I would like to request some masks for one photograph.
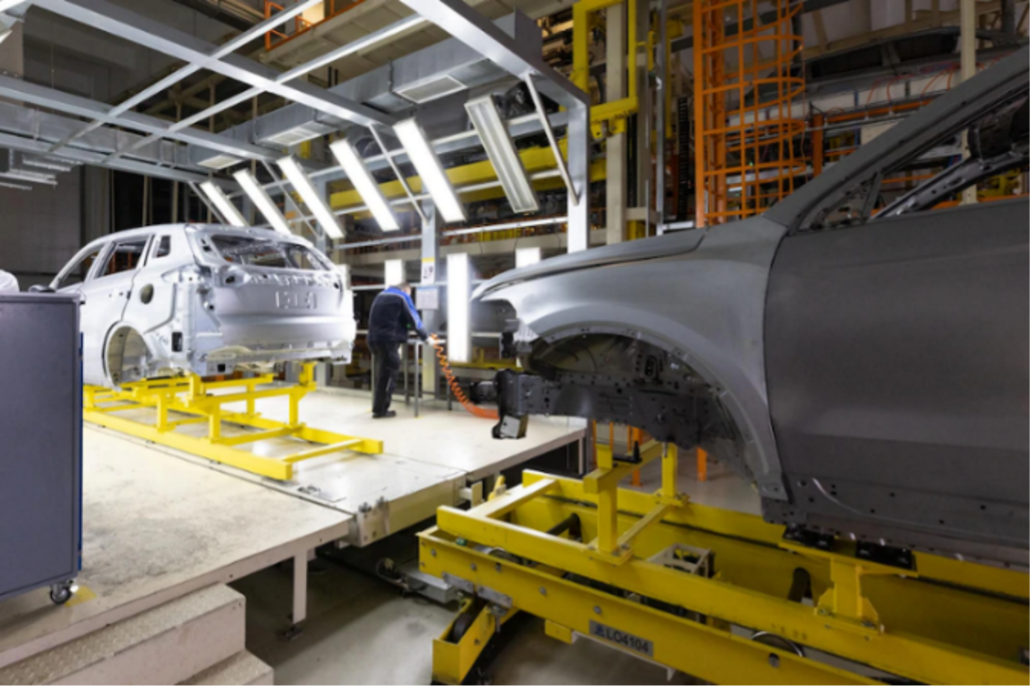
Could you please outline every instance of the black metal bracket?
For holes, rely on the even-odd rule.
[[[876,543],[860,541],[856,546],[856,555],[858,559],[866,560],[880,564],[912,570],[914,569],[914,556],[909,549],[898,548],[886,546]]]
[[[638,465],[642,464],[642,458],[638,441],[635,441],[631,455],[613,455],[613,459],[615,462],[619,462],[627,464]]]
[[[830,551],[834,545],[834,536],[829,534],[825,534],[803,528],[796,526],[791,526],[785,529],[783,537],[786,541],[794,542],[810,548],[818,549],[824,551]]]

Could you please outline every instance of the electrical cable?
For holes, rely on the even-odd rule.
[[[435,334],[430,334],[430,341],[435,350],[443,372],[455,397],[466,410],[475,416],[482,419],[499,420],[497,411],[479,407],[471,402],[466,394],[459,385],[451,369],[443,346],[439,342]]]

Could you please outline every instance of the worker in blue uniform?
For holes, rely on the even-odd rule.
[[[395,417],[395,412],[389,409],[396,380],[400,367],[399,347],[407,341],[410,327],[424,342],[430,338],[417,312],[410,295],[410,287],[406,282],[396,286],[388,287],[375,298],[370,313],[368,342],[373,355],[373,365],[375,373],[375,387],[373,399],[373,419]]]

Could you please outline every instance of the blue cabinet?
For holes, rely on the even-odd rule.
[[[79,313],[78,298],[63,295],[16,293],[0,295],[0,599],[48,586],[57,604],[71,596],[68,587],[80,569],[82,508],[82,398]]]

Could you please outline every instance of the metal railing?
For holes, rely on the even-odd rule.
[[[294,39],[321,24],[365,2],[365,0],[325,0],[325,13],[322,19],[315,21],[310,21],[298,16],[294,21],[294,29],[292,33],[274,29],[265,34],[265,50],[270,51]],[[265,0],[265,15],[266,19],[270,18],[275,12],[284,10],[283,6],[271,0]]]

